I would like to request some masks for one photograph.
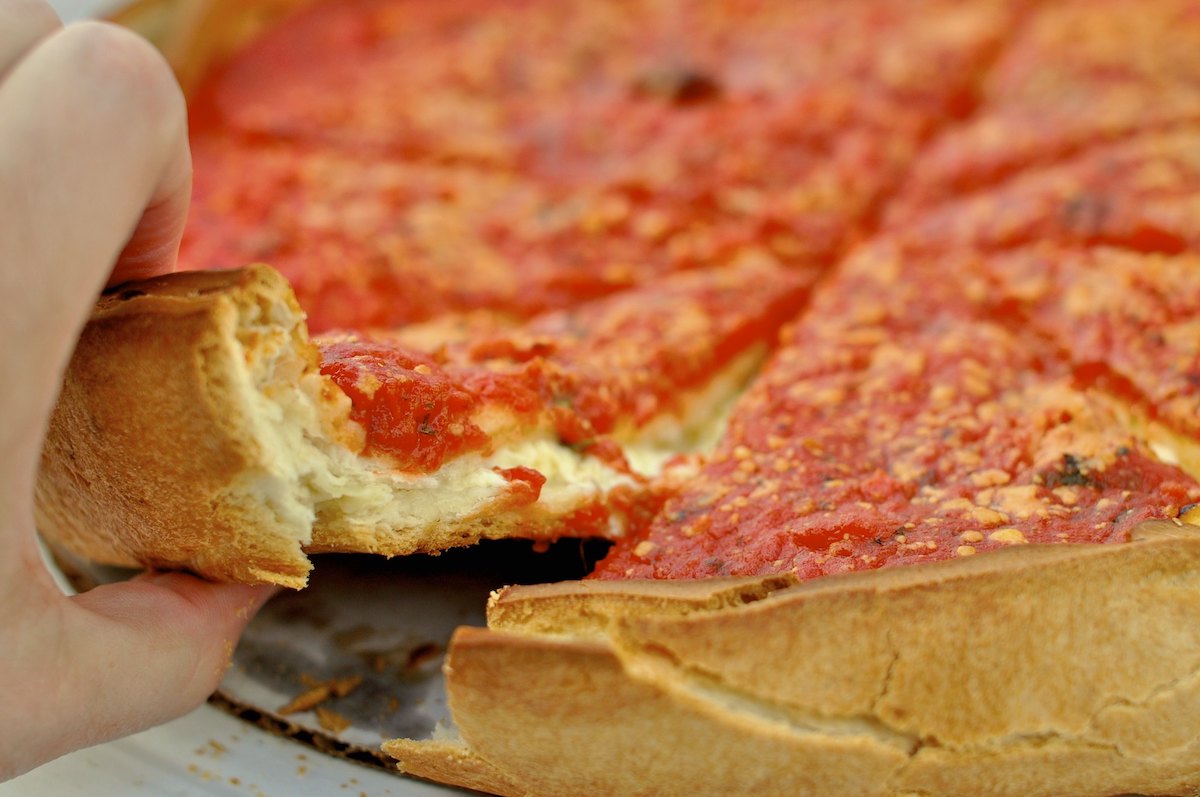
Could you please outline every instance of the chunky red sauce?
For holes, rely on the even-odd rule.
[[[842,261],[742,404],[719,451],[648,526],[620,542],[596,572],[601,578],[672,577],[792,571],[803,577],[964,556],[1025,542],[1120,542],[1144,519],[1176,517],[1200,497],[1197,480],[1158,455],[1130,414],[1157,422],[1188,446],[1200,432],[1200,278],[1194,253],[1200,243],[1200,163],[1195,145],[1200,96],[1190,79],[1200,56],[1195,4],[1103,1],[1084,4],[1050,4],[1036,10],[1002,50],[971,118],[946,130],[916,159],[896,199],[884,209],[881,235]]]
[[[597,570],[598,577],[676,577],[792,571],[803,577],[974,554],[1014,543],[1123,541],[1142,520],[1174,517],[1200,498],[1200,485],[1177,466],[1163,462],[1126,420],[1130,410],[1158,421],[1185,440],[1196,438],[1200,359],[1200,268],[1194,256],[1167,256],[1109,249],[1077,250],[1045,245],[1004,253],[962,249],[914,257],[902,239],[883,239],[858,251],[815,296],[809,313],[791,331],[737,412],[720,450],[647,527],[621,541]]]
[[[894,334],[865,345],[870,328],[800,329],[752,390],[719,452],[665,507],[647,530],[621,541],[596,572],[601,577],[697,577],[791,571],[805,578],[849,570],[951,558],[1024,542],[1107,542],[1124,540],[1141,520],[1176,516],[1182,507],[1200,499],[1200,486],[1176,467],[1160,463],[1143,443],[1122,428],[1104,404],[1072,389],[1069,377],[1041,374],[1010,334],[990,323],[942,318],[918,334]],[[860,337],[864,344],[837,343]]]
[[[675,275],[660,282],[570,310],[542,315],[509,331],[445,347],[435,356],[420,353],[385,336],[339,333],[317,338],[322,350],[322,369],[352,398],[352,417],[366,429],[366,453],[390,456],[402,470],[431,473],[449,459],[471,450],[485,452],[493,446],[492,433],[481,427],[497,410],[514,419],[498,423],[499,445],[512,433],[511,422],[525,431],[542,427],[554,431],[559,442],[628,472],[620,446],[608,435],[633,431],[658,418],[681,415],[688,392],[701,389],[740,354],[772,345],[776,331],[805,302],[810,281],[806,276],[766,265],[749,265]]]
[[[538,471],[524,466],[517,466],[510,468],[496,468],[497,472],[514,487],[509,492],[510,498],[514,503],[525,505],[536,503],[547,478]]]
[[[478,397],[465,389],[432,358],[396,345],[378,342],[356,336],[334,338],[322,346],[322,370],[350,397],[352,404],[351,418],[363,426],[366,433],[365,452],[371,454],[386,453],[403,470],[426,472],[437,470],[447,458],[486,447],[490,438],[471,420],[479,405]]]
[[[908,199],[889,207],[887,230],[914,251],[922,252],[969,248],[1001,250],[1043,241],[1083,247],[1106,245],[1143,252],[1176,254],[1200,245],[1200,210],[1195,201],[1195,185],[1200,184],[1200,152],[1196,146],[1194,130],[1188,128],[1166,132],[1152,132],[1127,140],[1095,145],[1051,163],[928,208]]]
[[[912,218],[914,209],[957,197],[1016,175],[1043,171],[1054,164],[1099,149],[1107,142],[1130,139],[1160,130],[1194,128],[1200,119],[1194,76],[1200,71],[1200,32],[1195,4],[1187,0],[1157,0],[1154,4],[1132,0],[1091,0],[1087,2],[1041,3],[1016,36],[1006,43],[983,85],[979,110],[970,118],[946,131],[923,153],[918,167],[909,173],[898,201],[889,208],[897,217]],[[1140,191],[1128,172],[1107,182],[1119,195]]]

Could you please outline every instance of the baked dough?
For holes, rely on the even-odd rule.
[[[939,795],[958,794],[1033,797],[1190,793],[1200,785],[1200,746],[1193,719],[1200,706],[1200,531],[1187,524],[1158,521],[1143,524],[1130,543],[1109,545],[1030,545],[937,564],[837,576],[783,588],[760,579],[523,587],[502,591],[490,603],[489,629],[461,629],[445,667],[451,704],[461,737],[459,743],[394,741],[384,746],[406,772],[508,795]]]
[[[316,351],[306,342],[300,312],[282,280],[264,267],[240,271],[186,274],[126,288],[101,299],[77,346],[49,427],[36,489],[36,522],[50,540],[96,561],[127,566],[187,567],[215,578],[302,586],[310,566],[301,548],[308,538],[304,502],[292,482],[301,463],[279,456],[261,432],[259,391],[250,372],[288,372],[296,382],[295,399],[310,406],[312,431],[320,435],[325,410],[332,419],[344,416],[349,406],[316,379]]]

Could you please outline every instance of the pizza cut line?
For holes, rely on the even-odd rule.
[[[443,739],[387,741],[403,772],[500,794],[1106,795],[1192,793],[1200,784],[1195,711],[1200,703],[1200,447],[1200,203],[1200,12],[1190,0],[1067,2],[661,2],[567,4],[356,0],[303,8],[212,72],[192,96],[197,193],[180,262],[194,272],[123,287],[102,299],[69,369],[38,482],[38,523],[50,540],[101,561],[189,569],[211,577],[303,585],[312,552],[428,553],[493,538],[605,537],[614,545],[587,580],[494,593],[486,629],[460,629],[444,668],[455,728]]]

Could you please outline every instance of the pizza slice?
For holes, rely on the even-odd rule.
[[[492,308],[527,317],[647,283],[666,274],[767,256],[795,268],[826,270],[847,247],[873,230],[884,201],[897,190],[926,139],[970,108],[985,68],[1020,15],[1008,0],[841,3],[681,3],[645,0],[621,4],[460,1],[430,9],[418,3],[357,0],[306,4],[209,73],[189,102],[197,185],[180,261],[187,270],[268,261],[291,281],[314,329],[404,325],[467,309]],[[226,2],[229,29],[246,10]]]
[[[778,328],[805,301],[808,280],[768,264],[746,263],[739,267],[682,274],[646,288],[465,338],[429,352],[413,348],[402,333],[334,332],[311,339],[287,281],[264,265],[238,271],[185,273],[121,287],[102,299],[76,350],[51,425],[37,488],[38,524],[47,537],[98,562],[188,569],[211,577],[301,586],[310,567],[304,551],[431,552],[496,537],[620,536],[633,519],[654,506],[658,476],[685,463],[676,456],[708,445],[719,429],[722,415],[770,348]]]
[[[743,400],[718,451],[643,532],[622,539],[594,573],[604,578],[685,578],[791,572],[805,579],[848,571],[913,564],[969,556],[1015,544],[1122,542],[1146,519],[1175,520],[1200,499],[1200,485],[1126,425],[1108,397],[1076,386],[1067,370],[1040,363],[1023,348],[1018,337],[986,321],[935,317],[920,333],[872,336],[870,327],[842,328],[828,338],[812,324],[800,326]]]

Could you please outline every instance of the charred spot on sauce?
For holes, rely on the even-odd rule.
[[[1063,453],[1061,462],[1058,467],[1045,470],[1041,475],[1043,483],[1049,489],[1066,486],[1099,487],[1098,482],[1090,476],[1084,463],[1077,457],[1069,453]]]
[[[1131,507],[1120,511],[1111,521],[1114,526],[1121,526],[1128,523],[1132,519],[1139,514],[1139,508]]]
[[[1095,235],[1102,229],[1111,212],[1111,203],[1107,198],[1101,195],[1090,193],[1079,193],[1067,199],[1061,207],[1061,216],[1064,224],[1073,231],[1086,236]]]
[[[671,66],[654,69],[646,72],[634,84],[634,93],[639,96],[662,100],[678,106],[686,106],[714,100],[721,95],[722,89],[715,77],[705,71],[689,66]]]

